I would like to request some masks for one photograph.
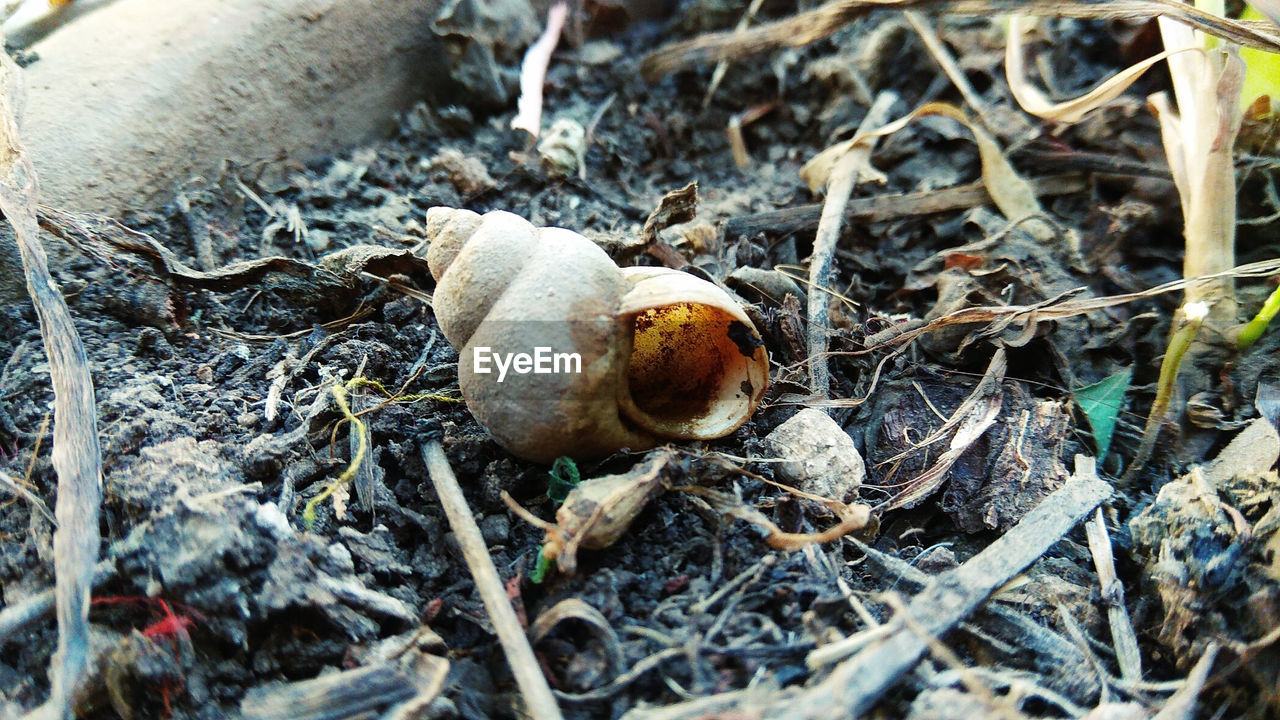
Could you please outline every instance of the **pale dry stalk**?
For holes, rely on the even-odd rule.
[[[57,522],[53,543],[58,644],[51,662],[49,699],[29,717],[55,719],[72,718],[73,697],[89,666],[89,601],[100,542],[98,522],[102,493],[100,448],[97,435],[95,396],[87,356],[63,296],[49,273],[46,253],[40,240],[36,211],[39,192],[35,170],[20,138],[19,129],[25,98],[20,69],[6,54],[0,57],[0,209],[13,228],[45,348],[54,396],[54,422],[52,461],[58,480],[55,514]]]
[[[854,188],[861,181],[872,180],[883,184],[885,177],[871,166],[870,157],[874,145],[873,141],[863,144],[852,144],[834,164],[824,179],[827,193],[815,237],[809,279],[811,289],[807,303],[808,324],[807,345],[810,366],[811,390],[815,395],[825,398],[830,394],[830,374],[827,362],[828,338],[828,302],[827,285],[832,271],[835,251],[848,202]],[[897,94],[887,91],[879,95],[868,110],[856,135],[860,137],[885,124],[897,99]]]
[[[1179,53],[1168,58],[1178,110],[1174,112],[1163,92],[1149,99],[1159,118],[1162,137],[1183,208],[1185,244],[1184,279],[1219,274],[1235,266],[1236,195],[1233,147],[1243,117],[1239,100],[1245,69],[1233,45],[1199,51]],[[1185,293],[1185,303],[1202,302],[1210,304],[1209,326],[1220,330],[1236,321],[1236,307],[1233,278],[1226,276],[1189,285]],[[1204,37],[1180,22],[1162,17],[1158,20],[1167,50],[1206,46]]]

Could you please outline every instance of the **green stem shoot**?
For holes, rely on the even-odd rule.
[[[1145,425],[1142,440],[1134,459],[1120,480],[1119,485],[1127,484],[1149,459],[1155,447],[1155,443],[1167,417],[1182,360],[1197,337],[1202,326],[1210,311],[1209,306],[1203,302],[1193,302],[1183,306],[1175,316],[1175,329],[1171,335],[1167,351],[1162,362],[1157,384],[1157,392]]]

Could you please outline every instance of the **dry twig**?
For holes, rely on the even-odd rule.
[[[1136,682],[1142,679],[1141,657],[1135,633],[1125,605],[1123,587],[1116,574],[1111,542],[1100,508],[1093,519],[1086,523],[1088,542],[1098,574],[1103,602],[1106,606],[1117,659],[1122,677],[1127,681]]]
[[[1001,129],[992,117],[991,106],[978,94],[933,27],[928,18],[915,10],[904,11],[903,16],[919,36],[932,57],[959,92],[967,105],[971,108],[986,131],[993,135],[1030,134],[1032,128],[1024,122],[1020,127],[1006,128],[1002,134]],[[1022,120],[1020,116],[1010,115],[1010,117]],[[1010,134],[1009,129],[1016,131]]]
[[[886,603],[895,613],[895,618],[901,621],[905,628],[924,640],[930,652],[939,660],[948,666],[956,673],[971,695],[987,706],[988,717],[999,717],[1005,720],[1028,720],[1009,701],[1007,697],[997,697],[990,687],[967,667],[959,658],[940,638],[933,634],[914,619],[905,603],[895,593],[885,593],[884,598]]]
[[[813,291],[809,293],[807,303],[808,322],[807,335],[808,354],[810,363],[810,390],[820,397],[827,397],[830,391],[830,375],[827,363],[828,333],[828,298],[826,290],[847,203],[854,188],[859,182],[871,178],[883,183],[884,177],[870,166],[870,157],[875,140],[868,143],[852,146],[835,162],[825,180],[827,196],[823,206],[814,242],[814,250],[810,262],[809,283]],[[897,99],[897,94],[887,91],[880,94],[869,109],[861,124],[857,134],[862,136],[885,124]]]
[[[23,110],[24,98],[19,68],[6,54],[0,53],[0,139],[4,146],[0,159],[0,209],[13,227],[23,263],[29,293],[36,310],[48,360],[55,397],[55,418],[52,461],[58,477],[54,547],[58,628],[58,648],[52,660],[50,699],[35,713],[44,718],[70,718],[73,695],[86,670],[89,646],[88,608],[99,543],[98,516],[101,499],[101,458],[96,426],[96,409],[92,381],[85,352],[64,300],[48,271],[46,254],[40,242],[36,210],[38,190],[36,172],[20,140],[18,125]]]
[[[549,9],[546,28],[543,33],[526,52],[521,68],[520,79],[521,94],[518,100],[518,113],[509,126],[513,129],[522,129],[530,133],[535,139],[540,135],[543,98],[543,86],[553,51],[558,43],[560,34],[568,14],[568,5],[564,2],[558,2]]]
[[[498,574],[470,509],[439,441],[430,439],[421,450],[430,477],[492,623],[525,701],[529,715],[534,720],[560,720],[562,715],[512,607],[503,582]]]
[[[1280,53],[1280,30],[1268,22],[1239,21],[1221,17],[1175,0],[836,0],[783,20],[757,26],[741,33],[730,31],[707,34],[659,48],[642,61],[641,69],[646,78],[652,79],[666,75],[699,62],[735,60],[780,47],[801,47],[828,37],[852,21],[877,9],[915,9],[970,15],[1023,14],[1096,19],[1147,19],[1157,15],[1176,18],[1197,29],[1242,45]]]
[[[41,620],[55,610],[57,593],[55,588],[34,593],[19,601],[0,609],[0,645],[3,640],[12,638],[29,626]],[[116,575],[116,568],[113,560],[102,560],[95,566],[93,583],[95,587]]]
[[[942,636],[984,603],[992,593],[1031,564],[1111,494],[1111,486],[1097,477],[1092,459],[1077,455],[1075,473],[1064,486],[1050,495],[1008,532],[958,568],[938,576],[908,604],[908,612],[929,636]],[[797,697],[765,713],[765,717],[816,718],[865,715],[894,683],[917,663],[928,648],[928,640],[904,627],[884,641],[839,664],[826,680]]]
[[[728,68],[728,61],[720,61],[714,70],[701,106],[704,111],[708,108],[714,95],[722,81]],[[745,31],[754,17],[758,12],[763,0],[751,0],[750,4],[736,26],[734,32],[740,33]]]
[[[1041,667],[1049,667],[1060,673],[1075,675],[1078,668],[1084,667],[1088,660],[1082,652],[1066,638],[1023,613],[999,603],[989,603],[981,612],[991,621],[986,627],[995,630],[1003,630],[1006,635],[1018,638],[1023,649],[1031,653]],[[920,591],[931,580],[931,576],[896,556],[882,552],[851,537],[851,542],[871,561],[882,569],[888,583],[904,591]],[[824,647],[811,653],[808,661],[812,668],[815,656],[830,663],[847,655],[824,657],[817,655]],[[1087,682],[1083,692],[1087,695],[1097,692],[1101,684]],[[961,624],[962,628],[969,630],[968,624]]]
[[[851,199],[846,207],[845,221],[871,223],[967,209],[992,202],[984,182],[946,188],[902,194],[885,194]],[[732,217],[725,221],[724,230],[726,239],[765,233],[780,234],[804,231],[815,228],[821,216],[823,205],[817,203]],[[1068,195],[1085,190],[1089,186],[1086,176],[1070,174],[1029,179],[1032,189],[1037,198]]]

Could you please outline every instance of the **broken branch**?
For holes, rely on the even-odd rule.
[[[1007,533],[959,567],[938,576],[908,604],[907,612],[929,636],[940,637],[979,608],[991,594],[1034,562],[1113,492],[1110,484],[1098,478],[1091,458],[1076,456],[1076,472],[1063,487],[1051,494]],[[765,717],[821,718],[865,715],[900,677],[914,666],[928,649],[928,639],[904,627],[883,642],[866,649],[838,665],[826,680],[784,706],[774,708]]]

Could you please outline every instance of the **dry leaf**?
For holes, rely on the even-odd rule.
[[[903,484],[903,491],[885,505],[884,509],[910,508],[916,506],[940,487],[947,472],[963,453],[986,432],[995,421],[1002,407],[1002,396],[999,390],[1007,365],[1006,355],[1003,348],[999,348],[990,362],[983,379],[970,395],[941,427],[917,446],[922,447],[938,440],[950,429],[954,428],[947,450],[942,453],[931,467],[916,477]],[[891,462],[904,457],[905,453],[888,460]]]
[[[530,523],[546,531],[542,553],[549,559],[554,559],[562,572],[572,575],[576,568],[576,554],[579,548],[598,549],[608,547],[618,540],[651,499],[663,489],[663,470],[674,456],[668,451],[660,450],[651,453],[648,460],[625,473],[604,476],[587,480],[574,487],[556,513],[556,524],[551,524],[531,514],[504,491],[503,500],[513,512]]]
[[[871,140],[896,133],[914,120],[926,116],[943,116],[960,122],[973,134],[980,153],[983,182],[997,207],[1006,218],[1014,220],[1043,214],[1034,191],[1028,182],[1019,175],[1005,157],[995,139],[965,115],[959,108],[943,103],[930,103],[895,121],[867,133],[859,133],[852,138],[825,149],[808,162],[800,171],[800,176],[815,193],[825,182],[838,162],[857,147],[869,145]]]
[[[1028,25],[1033,22],[1031,18],[1020,15],[1012,15],[1009,20],[1009,27],[1005,58],[1006,79],[1015,98],[1023,110],[1042,119],[1065,123],[1076,123],[1091,111],[1100,107],[1121,94],[1154,65],[1177,54],[1201,49],[1189,47],[1167,50],[1131,66],[1110,77],[1085,95],[1055,104],[1026,78],[1023,37]]]

